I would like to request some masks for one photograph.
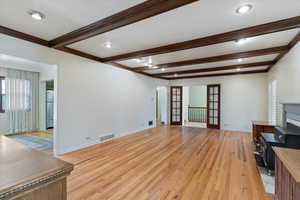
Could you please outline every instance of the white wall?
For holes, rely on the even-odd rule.
[[[231,76],[203,78],[188,79],[176,80],[171,81],[169,85],[179,85],[186,86],[216,84],[221,84],[221,129],[244,131],[251,131],[251,120],[267,120],[267,95],[268,91],[267,84],[267,74],[254,74],[252,75],[243,75]]]
[[[55,144],[54,142],[55,153],[61,154],[70,151],[94,144],[99,136],[114,133],[119,137],[137,131],[148,128],[148,121],[152,120],[155,121],[155,92],[157,86],[167,85],[168,81],[148,77],[100,63],[82,58],[28,42],[13,38],[4,35],[0,35],[0,53],[17,56],[36,61],[57,65],[57,93],[57,123],[54,136]]]
[[[99,63],[55,50],[0,34],[0,53],[25,58],[34,61],[57,65],[57,80],[55,84],[57,88],[57,128],[54,130],[55,134],[55,151],[59,154],[63,153],[94,144],[98,136],[113,133],[119,137],[137,131],[148,128],[148,120],[155,120],[155,93],[157,86],[167,85],[170,82],[163,80],[155,79],[117,68],[105,64]],[[251,127],[251,120],[267,120],[267,74],[255,74],[253,75],[246,75],[180,80],[171,81],[171,85],[182,85],[186,86],[214,84],[220,83],[222,88],[222,106],[221,127],[224,129],[233,130],[250,131]],[[170,104],[170,91],[168,86],[167,91],[168,98],[167,107],[169,110]],[[169,113],[167,117],[169,121]]]
[[[268,74],[268,78],[269,82],[273,80],[277,80],[277,99],[279,103],[285,102],[300,103],[300,42],[294,48],[290,50],[288,54],[287,54],[274,66]],[[281,116],[282,108],[280,104],[278,106],[278,111],[277,118],[280,125],[281,122]]]
[[[182,104],[183,108],[183,114],[182,119],[185,124],[188,120],[188,109],[190,102],[190,87],[183,87],[183,103],[182,101],[183,105]]]
[[[201,86],[192,86],[190,87],[190,91],[189,96],[190,94],[189,100],[189,104],[193,107],[206,107],[207,105],[207,87],[203,85]]]
[[[164,87],[158,87],[157,89],[158,97],[158,101],[159,113],[161,122],[164,122],[164,124],[167,124],[167,116],[168,112],[167,107],[167,89],[164,85]]]

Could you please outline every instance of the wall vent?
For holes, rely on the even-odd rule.
[[[114,138],[116,136],[113,134],[109,134],[111,135],[107,135],[99,137],[99,138],[101,142],[104,141],[109,140]]]

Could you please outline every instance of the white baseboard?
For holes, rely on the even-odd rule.
[[[98,141],[91,141],[89,142],[73,146],[65,148],[61,149],[63,150],[58,150],[54,153],[56,153],[56,155],[60,155],[74,151],[89,147],[95,145],[103,143],[104,142]],[[133,134],[138,132],[143,131],[147,129],[154,128],[154,126],[150,126],[152,127],[145,127],[131,131],[126,132],[118,134],[117,135],[114,139],[120,138],[128,135]]]

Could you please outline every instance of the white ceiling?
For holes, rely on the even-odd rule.
[[[143,0],[69,0],[5,0],[0,0],[0,25],[4,26],[29,34],[48,40],[51,40],[57,37],[82,27],[106,17],[110,16],[116,13],[143,2]],[[39,11],[46,15],[46,19],[42,21],[34,21],[27,13],[30,9]]]
[[[228,73],[235,72],[247,72],[255,70],[264,70],[268,67],[267,66],[263,66],[261,67],[257,67],[249,69],[249,68],[240,69],[240,71],[234,70],[226,70],[214,72],[197,73],[187,74],[179,74],[175,76],[174,75],[166,76],[163,77],[170,78],[178,77],[191,76],[203,75],[216,74]]]
[[[158,73],[170,72],[179,71],[189,70],[196,69],[211,68],[223,66],[227,66],[241,64],[251,63],[258,62],[271,61],[279,54],[272,54],[274,55],[260,56],[248,58],[244,58],[241,63],[240,61],[239,63],[237,59],[233,60],[223,61],[219,62],[215,62],[203,64],[192,65],[188,66],[178,67],[166,68],[165,71],[160,70],[162,69],[151,70],[147,70],[146,72],[151,74]]]
[[[201,0],[185,6],[103,34],[71,45],[69,47],[100,57],[107,57],[160,46],[171,44],[217,34],[298,16],[300,12],[300,0]],[[46,40],[50,40],[104,18],[143,2],[143,0],[91,0],[87,1],[81,0],[28,0],[24,1],[16,0],[0,0],[0,25],[19,31],[39,37]],[[298,32],[300,29],[285,31],[252,38],[242,46],[234,42],[229,42],[170,53],[152,56],[153,64],[159,64],[201,58],[278,46],[287,45]],[[232,60],[205,64],[171,68],[167,69],[166,71],[184,70],[238,64],[237,60]],[[26,12],[31,9],[39,11],[46,15],[46,19],[41,21],[34,21]],[[269,55],[243,59],[243,63],[266,61],[274,59],[277,55]],[[245,15],[238,15],[235,11],[238,6],[249,3],[253,5],[253,10]],[[128,60],[119,62],[130,67],[138,67],[142,65],[136,61]],[[104,44],[108,41],[112,43],[112,49],[105,48]],[[147,73],[160,73],[162,70],[151,70]]]
[[[139,22],[118,29],[74,44],[70,47],[80,50],[85,51],[97,56],[104,57],[140,50],[156,47],[169,44],[198,38],[239,29],[292,17],[299,15],[300,11],[300,0],[284,0],[284,7],[283,0],[198,0],[200,1],[188,5]],[[251,3],[254,7],[250,13],[243,15],[237,15],[235,11],[237,7],[246,3]],[[112,42],[113,48],[107,49],[102,45],[107,41]]]
[[[197,48],[180,51],[164,54],[153,56],[151,56],[154,65],[165,63],[175,62],[180,61],[201,58],[221,55],[234,53],[261,49],[280,46],[287,45],[295,36],[300,30],[300,29],[288,30],[290,31],[279,32],[261,36],[250,38],[245,43],[241,45],[234,42],[228,42]],[[126,65],[130,67],[137,67],[144,65],[134,60],[127,60],[119,62],[120,63]],[[147,58],[142,58],[148,63],[149,57],[148,56]]]

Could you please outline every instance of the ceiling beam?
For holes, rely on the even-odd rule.
[[[44,46],[49,47],[49,42],[40,38],[24,33],[18,31],[2,26],[0,26],[0,33],[13,37],[24,40],[34,43]]]
[[[250,27],[220,34],[210,36],[187,41],[154,48],[149,49],[140,51],[137,51],[120,55],[109,57],[104,58],[104,62],[113,61],[118,61],[144,57],[167,53],[194,48],[202,47],[205,46],[237,40],[243,38],[251,37],[283,31],[292,29],[300,27],[300,16],[295,17],[282,20],[260,25]]]
[[[272,69],[275,64],[279,62],[279,60],[280,60],[295,46],[300,40],[300,32],[299,32],[288,45],[288,49],[287,50],[280,53],[274,60],[274,64],[270,65],[268,69],[268,71]]]
[[[151,74],[140,71],[137,71],[133,70],[133,68],[127,66],[114,62],[109,62],[111,63],[106,63],[116,67],[130,71],[137,73],[153,78],[158,78],[168,80],[167,78],[161,77],[155,77]]]
[[[254,70],[252,71],[237,72],[225,73],[211,74],[199,75],[189,76],[173,77],[168,77],[169,80],[183,79],[200,78],[210,77],[225,76],[237,75],[248,74],[261,73],[265,73],[268,71],[266,70]]]
[[[291,50],[300,40],[300,30],[298,33],[288,45]]]
[[[50,47],[49,45],[49,41],[24,33],[18,31],[2,26],[0,26],[0,33],[16,38],[30,42],[41,45],[46,47]],[[77,50],[66,47],[62,47],[57,50],[65,51],[64,52],[79,56],[85,58],[96,61],[101,62],[102,62],[102,59],[98,57],[82,52]]]
[[[85,58],[99,62],[102,62],[102,58],[91,55],[77,50],[67,47],[61,47],[56,50],[59,50],[64,51],[64,52],[79,56]]]
[[[21,39],[27,41],[37,44],[47,47],[51,47],[48,45],[48,41],[38,38],[34,36],[17,31],[6,27],[0,26],[0,33],[11,36],[15,38]],[[74,49],[66,47],[61,47],[56,50],[64,51],[63,52],[71,54],[82,57],[88,59],[98,62],[102,62],[102,58],[91,55]],[[133,70],[133,68],[113,62],[106,63],[108,64],[122,69],[123,69],[148,76],[153,78],[153,75],[143,72],[137,72]],[[159,78],[162,79],[167,79],[165,78]]]
[[[114,30],[121,27],[152,17],[160,14],[183,6],[195,2],[199,0],[147,0],[147,1],[120,12],[108,17],[86,26],[66,34],[55,39],[50,42],[51,47],[56,48],[69,45],[73,43],[78,42],[103,33]]]
[[[175,75],[174,74],[180,75],[181,74],[187,74],[198,73],[209,72],[218,71],[231,70],[239,68],[243,69],[244,68],[250,68],[262,66],[268,66],[274,64],[274,61],[267,61],[263,62],[257,62],[253,63],[241,64],[225,66],[214,67],[197,69],[180,71],[175,71],[162,73],[158,73],[152,74],[152,75],[157,77]]]
[[[275,47],[257,50],[253,50],[251,51],[228,54],[217,56],[201,58],[177,62],[160,64],[156,65],[159,68],[165,68],[178,67],[191,65],[207,63],[213,62],[217,62],[242,58],[246,58],[259,56],[268,55],[279,53],[286,51],[288,48],[288,46],[282,46],[278,47]],[[133,68],[137,71],[154,70],[156,69],[146,66],[148,67],[139,67]]]

